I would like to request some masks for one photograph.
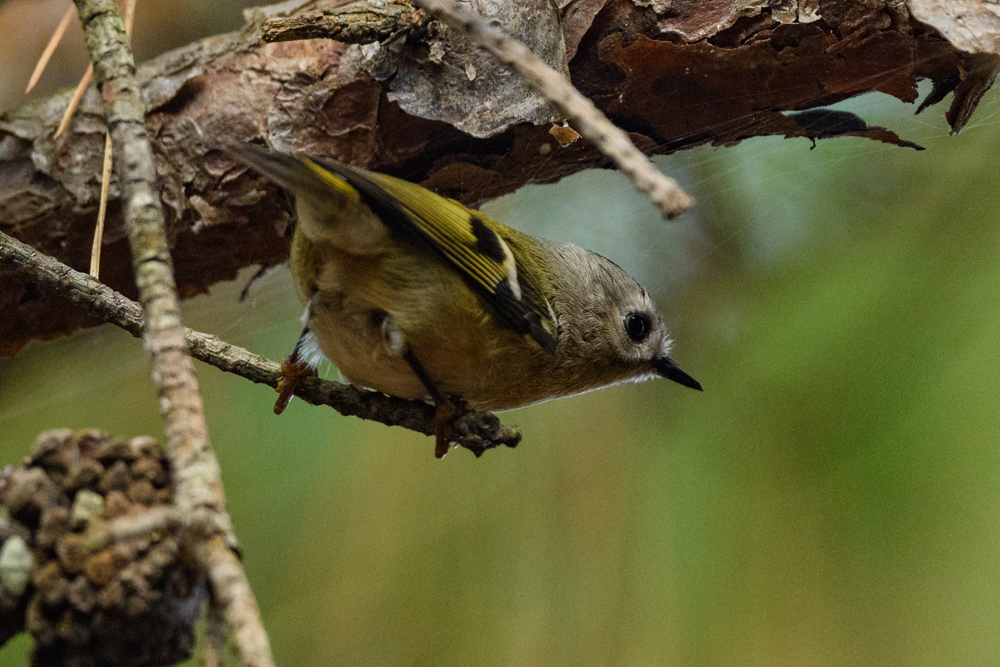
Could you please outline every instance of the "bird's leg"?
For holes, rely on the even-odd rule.
[[[371,321],[381,337],[384,348],[390,356],[401,357],[407,362],[433,401],[436,409],[435,416],[435,435],[436,439],[435,456],[442,459],[449,449],[452,438],[452,420],[468,407],[460,398],[457,402],[446,397],[439,389],[433,379],[408,346],[404,332],[397,326],[393,317],[389,312],[382,310],[372,311]]]
[[[452,437],[452,420],[461,412],[463,407],[461,403],[457,404],[440,392],[433,380],[411,350],[407,349],[403,352],[403,356],[428,392],[435,405],[435,431],[436,441],[435,454],[436,458],[443,458],[449,449]]]
[[[302,332],[291,355],[285,357],[281,364],[282,376],[277,385],[276,389],[279,395],[274,406],[275,414],[280,415],[288,405],[301,378],[317,375],[317,367],[308,361],[303,355],[303,349],[305,345],[309,344],[313,336],[307,324]]]

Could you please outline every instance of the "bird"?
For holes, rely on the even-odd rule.
[[[678,366],[669,354],[673,343],[661,316],[647,291],[613,261],[573,244],[542,239],[518,231],[460,203],[408,181],[324,157],[290,155],[250,143],[228,145],[230,154],[291,193],[297,218],[291,245],[290,268],[297,295],[304,308],[302,334],[282,368],[287,381],[275,412],[285,409],[298,376],[313,373],[324,357],[335,365],[343,378],[356,387],[402,398],[434,402],[437,457],[443,457],[450,447],[450,421],[464,409],[504,411],[622,383],[663,377],[700,392],[702,385]]]

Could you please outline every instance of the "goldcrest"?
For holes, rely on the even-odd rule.
[[[247,144],[230,147],[230,152],[292,193],[298,218],[291,249],[291,271],[298,296],[304,306],[304,329],[294,357],[313,367],[327,357],[351,384],[407,399],[433,400],[438,407],[438,456],[447,451],[448,419],[455,413],[449,397],[460,397],[473,408],[492,411],[507,410],[624,382],[661,376],[700,391],[700,384],[676,365],[669,355],[672,340],[648,293],[614,262],[572,244],[554,242],[527,235],[413,183],[327,159],[290,156]]]

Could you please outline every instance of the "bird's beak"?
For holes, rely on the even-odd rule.
[[[661,376],[687,387],[702,391],[701,384],[685,372],[668,356],[661,356],[653,360],[653,365],[657,373]]]

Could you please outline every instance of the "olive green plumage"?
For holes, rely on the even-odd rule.
[[[298,218],[290,262],[297,292],[306,310],[304,321],[320,350],[351,383],[405,398],[422,399],[439,394],[459,396],[478,409],[509,409],[612,384],[663,375],[690,387],[701,388],[668,357],[671,340],[647,292],[613,262],[571,244],[552,242],[526,235],[413,183],[330,160],[293,157],[246,144],[230,148],[234,155],[294,193]],[[421,366],[427,377],[417,377]]]

